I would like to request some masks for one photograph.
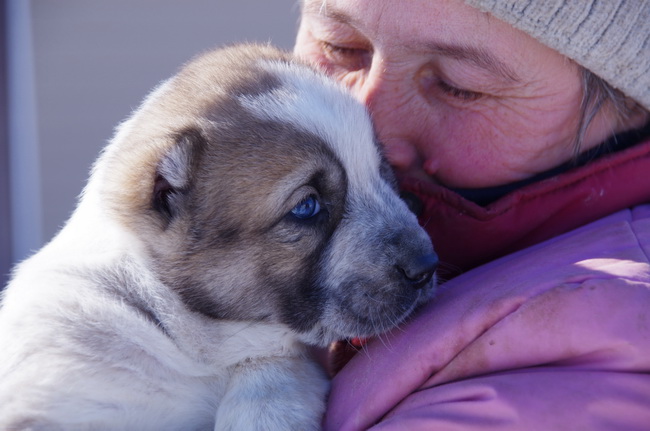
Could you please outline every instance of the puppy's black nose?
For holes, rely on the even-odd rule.
[[[420,289],[428,284],[436,270],[439,262],[438,257],[435,253],[429,253],[410,260],[402,264],[398,265],[398,269],[407,281],[416,289]]]

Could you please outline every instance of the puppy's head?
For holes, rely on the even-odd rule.
[[[374,139],[371,123],[365,109],[334,83],[270,47],[242,46],[209,53],[188,64],[181,72],[156,90],[121,128],[96,168],[104,201],[109,203],[109,213],[141,239],[154,271],[167,286],[176,291],[191,310],[219,319],[266,321],[287,324],[307,342],[324,345],[339,338],[373,336],[403,321],[417,305],[428,299],[433,288],[436,258],[428,237],[395,192],[394,181]]]

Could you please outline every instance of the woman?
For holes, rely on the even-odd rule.
[[[650,100],[650,3],[639,0],[602,1],[428,0],[305,0],[295,51],[342,82],[369,108],[404,194],[430,234],[446,271],[439,295],[412,322],[385,338],[372,341],[335,376],[325,426],[330,430],[376,429],[497,430],[608,429],[650,429]]]

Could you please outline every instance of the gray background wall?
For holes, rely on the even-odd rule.
[[[287,49],[291,49],[298,21],[299,8],[295,0],[5,0],[8,50],[9,138],[5,143],[9,150],[10,205],[11,209],[10,238],[1,239],[12,263],[22,259],[53,236],[71,213],[88,174],[88,170],[101,148],[112,135],[114,127],[130,113],[157,83],[173,74],[181,64],[200,52],[213,47],[239,41],[268,41]]]

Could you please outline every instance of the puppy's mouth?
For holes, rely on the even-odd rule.
[[[356,338],[363,339],[373,337],[386,332],[400,325],[422,304],[426,302],[431,298],[435,284],[434,277],[430,277],[425,281],[420,281],[417,288],[408,287],[375,292],[364,291],[356,294],[334,298],[335,305],[339,311],[338,319],[334,324],[340,333],[342,339],[352,339]]]
[[[318,325],[307,332],[303,333],[303,341],[309,344],[327,346],[333,342],[340,340],[365,339],[381,335],[402,324],[412,315],[417,308],[430,300],[435,290],[436,278],[433,274],[424,284],[421,279],[417,286],[403,280],[382,283],[355,276],[343,282],[331,291],[324,308]]]
[[[357,353],[365,348],[365,346],[375,338],[380,337],[385,333],[405,323],[414,313],[418,308],[426,303],[433,295],[435,291],[436,281],[435,275],[422,290],[418,298],[415,299],[408,308],[403,310],[399,315],[389,314],[392,318],[383,320],[356,316],[351,319],[359,322],[357,327],[360,331],[362,326],[369,328],[362,334],[351,335],[341,337],[336,341],[331,342],[328,347],[324,363],[325,368],[331,377],[338,373]],[[385,309],[382,313],[386,313]]]

